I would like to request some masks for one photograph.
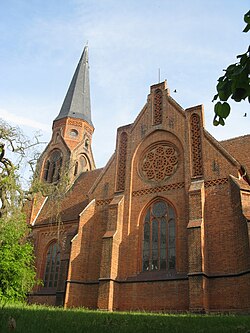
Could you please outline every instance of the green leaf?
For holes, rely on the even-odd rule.
[[[246,66],[246,63],[243,67],[241,64],[238,64],[235,68],[234,73],[233,71],[232,76],[236,76],[241,74],[244,70]]]
[[[245,54],[240,54],[236,56],[237,59],[241,58],[246,54],[244,53]]]
[[[219,116],[219,120],[215,119],[217,118],[217,116],[216,114],[213,121],[213,125],[216,126],[220,125],[224,126],[225,124],[224,120],[220,117]]]
[[[247,24],[245,28],[244,27],[243,32],[247,33],[250,29],[250,24]]]
[[[220,117],[219,120],[219,124],[223,126],[225,125],[225,120],[224,122],[223,118]]]
[[[215,95],[214,96],[212,102],[213,102],[217,99],[219,95],[217,94]]]
[[[222,104],[220,101],[216,103],[214,109],[214,111],[217,117],[217,114],[219,117],[220,109]]]
[[[250,11],[248,11],[244,16],[244,22],[248,24],[246,26],[243,31],[244,32],[248,32],[250,29]]]
[[[213,125],[216,126],[218,126],[220,124],[219,121],[214,119],[213,121]]]
[[[230,82],[227,78],[226,81],[220,82],[217,85],[217,89],[220,100],[225,101],[227,101],[230,96],[232,93],[232,87],[231,80]]]
[[[217,102],[214,109],[215,113],[219,118],[223,118],[226,119],[230,113],[230,106],[227,102],[221,103],[222,102]],[[219,119],[220,125],[221,123]]]
[[[242,55],[240,62],[241,65],[243,65],[247,63],[248,59],[247,53],[246,53]]]
[[[236,102],[240,102],[240,101],[245,99],[248,95],[246,89],[242,88],[237,88],[231,98],[235,100]]]
[[[250,10],[244,15],[244,19],[245,23],[246,23],[250,24]]]
[[[232,64],[228,66],[226,70],[226,72],[231,72],[235,70],[236,64]]]
[[[234,95],[236,93],[236,97],[241,97],[242,99],[245,98],[244,94],[242,91],[242,96],[239,96],[239,93],[237,93],[235,92],[239,89],[241,89],[245,90],[246,94],[247,97],[250,91],[249,88],[250,88],[249,84],[248,73],[248,69],[246,66],[243,71],[238,75],[234,77],[231,81],[232,81],[232,95]],[[235,98],[233,97],[232,97],[233,99]]]
[[[230,113],[230,105],[226,102],[224,102],[221,107],[221,117],[225,119],[227,118]]]
[[[221,82],[224,80],[225,76],[226,75],[219,77],[220,78],[216,81]]]

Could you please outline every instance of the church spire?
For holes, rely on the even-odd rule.
[[[89,75],[88,52],[88,46],[85,46],[82,54],[74,74],[65,98],[63,103],[59,114],[54,121],[67,117],[81,119],[86,121],[89,125],[93,126],[91,119],[90,89],[89,82]]]

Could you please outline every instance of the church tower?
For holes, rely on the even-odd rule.
[[[47,182],[52,183],[56,182],[60,179],[63,166],[69,168],[69,175],[72,182],[80,173],[95,169],[95,164],[91,148],[92,136],[94,129],[91,118],[90,88],[89,79],[88,46],[85,46],[69,87],[60,111],[53,123],[52,132],[52,138],[40,159],[41,171],[41,179]]]

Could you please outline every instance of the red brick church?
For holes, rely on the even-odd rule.
[[[53,123],[51,139],[39,160],[40,176],[43,181],[56,185],[67,170],[70,182],[67,192],[62,198],[60,203],[59,220],[51,198],[38,196],[31,204],[29,216],[35,248],[37,275],[44,283],[30,295],[30,301],[68,307],[82,307],[111,310],[190,311],[206,312],[219,311],[250,312],[250,179],[248,175],[250,168],[250,135],[219,142],[206,131],[203,124],[204,113],[202,104],[184,110],[171,96],[165,81],[151,86],[147,101],[133,123],[118,128],[115,152],[104,168],[96,169],[91,144],[94,129],[91,118],[89,79],[88,51],[85,47],[71,82],[61,109]]]

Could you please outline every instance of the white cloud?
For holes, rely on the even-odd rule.
[[[0,118],[8,122],[11,122],[19,126],[26,126],[30,127],[34,129],[41,130],[47,132],[51,132],[50,124],[45,124],[22,116],[18,116],[6,110],[2,109],[0,109]]]

